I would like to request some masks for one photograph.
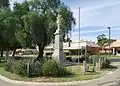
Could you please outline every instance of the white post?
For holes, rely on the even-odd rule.
[[[99,65],[99,64],[100,63],[96,62],[95,70],[98,71]]]
[[[98,71],[100,71],[101,67],[101,59],[99,57],[99,66]]]
[[[30,65],[28,61],[27,66],[27,75],[29,78],[30,74]]]
[[[83,74],[86,74],[86,63],[87,62],[83,61]]]
[[[115,48],[113,48],[113,55],[115,55]]]

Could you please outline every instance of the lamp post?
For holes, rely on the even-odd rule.
[[[109,34],[109,42],[108,40],[109,48],[109,58],[110,56],[110,42],[111,36],[110,38],[111,34],[111,30],[110,32],[111,28],[109,27],[108,26]]]

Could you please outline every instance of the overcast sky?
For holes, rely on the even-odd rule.
[[[113,38],[120,39],[120,33],[119,35],[120,31],[120,0],[60,0],[62,1],[69,6],[74,13],[74,17],[76,18],[76,23],[77,23],[75,27],[74,26],[74,31],[72,33],[72,39],[74,40],[78,40],[78,7],[82,8],[81,9],[81,14],[80,18],[81,24],[81,39],[96,41],[96,37],[101,34],[104,34],[108,36],[108,31],[107,27],[110,26],[111,28],[111,38]],[[11,0],[13,1],[17,1],[21,2],[24,0]]]

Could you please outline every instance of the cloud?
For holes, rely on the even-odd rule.
[[[67,3],[64,3],[71,7],[71,9],[74,13],[74,17],[76,18],[76,23],[77,23],[75,27],[75,32],[72,33],[72,39],[74,40],[78,40],[78,29],[76,29],[80,26],[78,26],[79,22],[78,24],[79,13],[78,15],[79,11],[78,8],[80,5],[81,9],[80,19],[81,33],[82,37],[80,37],[86,40],[94,40],[94,41],[96,40],[96,36],[101,33],[101,34],[104,33],[107,35],[108,33],[107,28],[108,26],[112,27],[112,37],[118,39],[119,39],[120,35],[119,34],[120,28],[119,30],[120,24],[120,0],[74,0],[76,1],[68,0],[62,0],[62,1]],[[12,3],[16,1],[21,2],[24,0],[11,0],[14,1],[10,3]]]
[[[81,28],[80,33],[80,38],[85,40],[89,40],[96,41],[98,40],[96,39],[98,35],[103,34],[107,35],[105,36],[108,37],[108,32],[109,30],[105,27],[95,27],[89,26],[87,27]],[[119,39],[120,26],[115,26],[117,27],[111,27],[111,38],[113,39],[117,38],[115,39]],[[76,29],[77,30],[72,33],[72,37],[71,37],[73,41],[78,40],[79,32],[78,31],[80,30]]]
[[[108,29],[105,27],[103,28],[96,29],[92,29],[85,31],[87,30],[83,31],[80,31],[80,34],[85,34],[92,33],[90,34],[98,32],[102,32],[106,31],[107,33]],[[120,31],[120,28],[118,27],[113,27],[115,28],[111,28],[111,31]],[[78,30],[76,30],[76,31],[71,34],[79,34]]]
[[[119,39],[120,35],[119,33],[120,29],[119,26],[120,28],[120,0],[78,0],[80,1],[71,6],[71,10],[74,12],[74,16],[76,19],[76,23],[77,23],[74,30],[72,34],[72,39],[74,40],[78,40],[78,33],[79,35],[78,31],[79,23],[78,21],[79,17],[79,11],[78,7],[80,6],[81,7],[80,20],[81,34],[81,38],[91,40],[96,40],[96,36],[100,34],[106,34],[108,37],[108,31],[107,27],[109,26],[113,29],[111,29],[112,34],[111,32],[111,37],[114,38]]]
[[[81,27],[92,25],[90,26],[102,26],[106,25],[107,26],[111,25],[112,26],[120,24],[117,22],[120,22],[120,18],[119,17],[120,13],[119,8],[120,10],[120,1],[116,0],[108,0],[110,1],[106,0],[99,0],[101,1],[95,0],[90,0],[91,2],[95,2],[93,3],[88,3],[88,1],[86,0],[84,0],[84,4],[82,5],[86,5],[84,6],[82,6],[81,9],[81,17],[80,15],[81,19]],[[76,10],[76,6],[72,8],[71,6],[73,13],[74,11],[74,16],[76,19],[77,23],[76,28],[78,27],[78,15],[79,17],[78,12],[79,12],[78,10],[78,6]],[[77,5],[80,6],[81,4]]]

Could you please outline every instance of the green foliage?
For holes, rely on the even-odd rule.
[[[72,62],[72,57],[66,57],[66,61],[67,60],[71,62]]]
[[[31,47],[31,38],[29,34],[29,30],[28,32],[29,28],[28,30],[25,28],[24,20],[24,16],[29,12],[29,3],[26,1],[25,0],[22,4],[18,3],[15,3],[13,8],[14,10],[13,9],[14,16],[18,18],[19,22],[18,20],[18,30],[16,32],[16,36],[17,40],[21,43],[22,47]]]
[[[53,60],[47,60],[49,61],[45,61],[43,64],[42,71],[44,76],[64,76],[69,74],[67,70],[64,68],[63,67],[60,63]]]
[[[14,63],[13,59],[9,59],[11,58],[7,59],[7,62],[5,64],[5,70],[11,72],[13,72],[13,69],[11,65],[14,65]]]
[[[42,74],[42,64],[40,62],[36,61],[37,62],[31,62],[29,66],[30,66],[29,76],[41,76]]]
[[[43,52],[44,48],[47,44],[51,43],[51,41],[54,37],[54,34],[57,28],[56,20],[57,18],[58,13],[60,13],[62,15],[61,22],[64,22],[61,24],[61,28],[64,34],[64,37],[71,29],[71,25],[72,27],[75,23],[75,19],[73,17],[71,10],[65,5],[60,2],[60,0],[36,0],[32,1],[26,1],[20,4],[16,3],[14,6],[14,10],[15,16],[17,16],[19,18],[20,22],[19,21],[20,29],[17,33],[17,38],[22,45],[22,46],[27,47],[34,45],[38,45],[39,49],[39,57],[41,57],[43,56]]]
[[[26,62],[21,60],[17,61],[16,61],[14,65],[14,67],[12,64],[14,73],[22,76],[26,76],[27,74],[27,70],[26,72],[27,67]]]
[[[92,58],[89,58],[89,63],[93,63],[91,64],[98,62],[99,62],[99,58],[102,63],[101,67],[103,68],[107,68],[111,67],[110,63],[110,59],[107,58],[107,55],[100,56],[98,55],[94,55],[90,56]]]
[[[31,12],[27,14],[24,19],[26,29],[29,29],[29,33],[30,31],[31,33],[30,32],[32,39],[34,43],[34,44],[41,45],[39,44],[44,44],[44,40],[48,38],[45,38],[46,36],[45,37],[46,29],[44,25],[44,16],[41,15],[43,14],[39,15],[39,13],[35,12]]]
[[[75,21],[74,16],[73,18],[73,13],[71,11],[66,5],[62,4],[61,4],[59,8],[59,13],[62,17],[60,21],[61,21],[61,22],[60,26],[64,35],[63,38],[65,42],[65,37],[69,32],[70,31],[71,31],[73,26],[76,24]],[[68,40],[68,37],[67,38]],[[70,39],[69,38],[69,40],[70,40]]]
[[[102,46],[106,43],[107,43],[108,40],[104,34],[101,35],[100,34],[97,38],[97,41],[98,45]]]
[[[9,6],[9,0],[0,0],[0,7],[3,6]]]
[[[106,43],[110,43],[109,42],[111,43],[116,40],[114,39],[109,39],[111,40],[107,39],[107,38],[105,34],[102,34],[97,37],[97,41],[98,45],[102,46]]]
[[[60,62],[57,62],[53,60],[46,60],[41,62],[37,61],[35,61],[37,60],[32,58],[30,59],[18,60],[12,59],[14,58],[9,58],[5,64],[5,70],[15,74],[17,74],[21,76],[35,77],[36,76],[44,76],[42,75],[47,76],[64,76],[69,74],[69,72],[62,66]],[[29,69],[28,67],[29,64]]]
[[[0,63],[3,63],[5,59],[4,57],[0,57]]]
[[[27,75],[26,68],[27,70],[26,65],[26,61],[18,60],[19,61],[12,59],[14,58],[9,58],[5,64],[5,70],[11,72],[22,76],[26,76]]]
[[[13,49],[21,47],[20,43],[17,41],[16,35],[16,31],[18,28],[18,22],[17,24],[18,20],[15,16],[14,18],[13,12],[11,12],[9,8],[1,8],[0,11],[0,40],[1,38],[0,43],[0,50],[7,50],[5,49],[13,50]]]
[[[106,58],[103,62],[102,64],[102,68],[109,68],[110,66],[110,60]]]
[[[58,12],[61,16],[60,21],[62,22],[60,23],[61,29],[64,35],[63,38],[67,35],[68,35],[69,31],[71,31],[73,25],[74,27],[75,23],[75,20],[73,16],[73,14],[69,8],[59,0],[33,0],[29,1],[25,1],[22,3],[14,3],[13,10],[12,10],[9,8],[1,8],[0,11],[0,39],[3,39],[1,40],[0,41],[0,50],[6,49],[9,50],[15,50],[16,48],[23,47],[27,48],[34,47],[37,45],[39,48],[39,53],[38,57],[43,57],[43,53],[44,47],[48,44],[52,42],[50,41],[54,39],[54,34],[57,28],[56,19],[57,21]]]

